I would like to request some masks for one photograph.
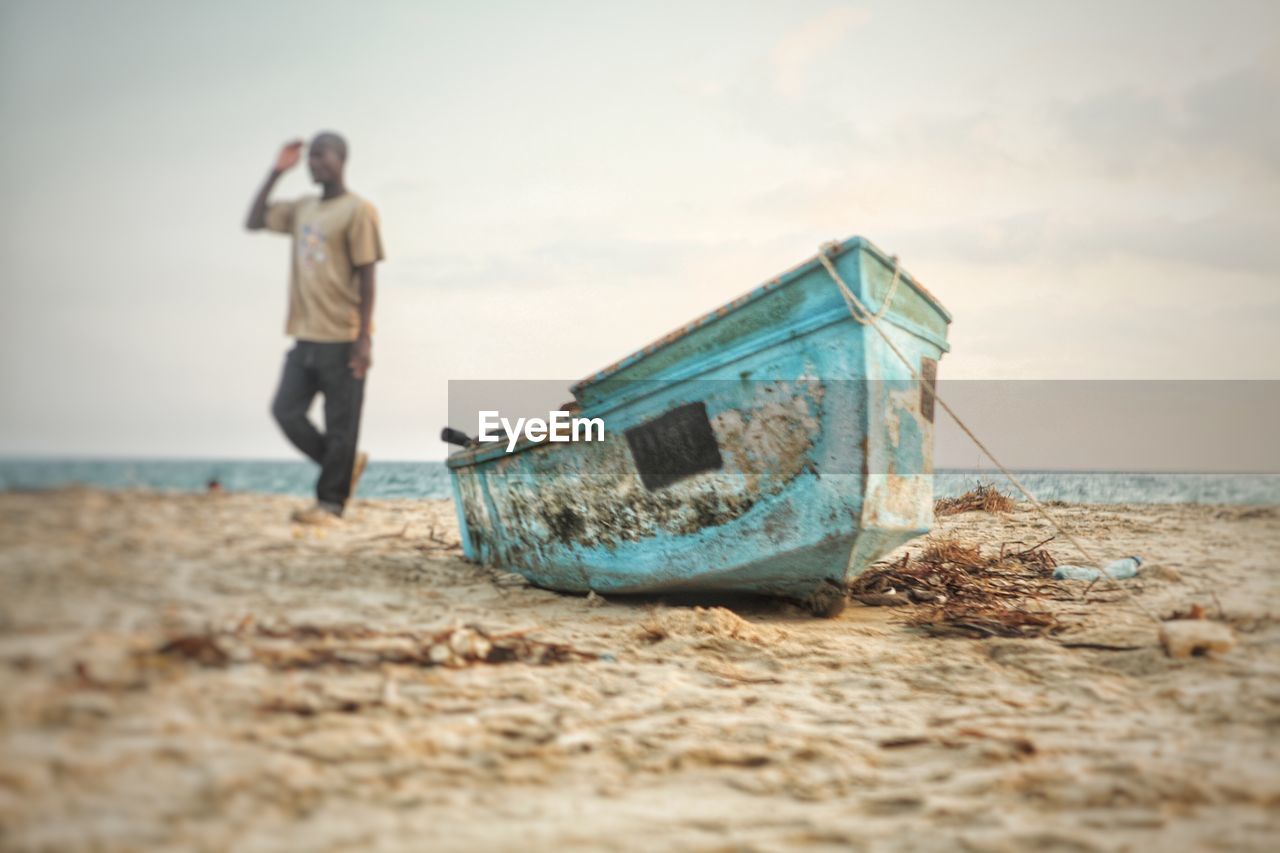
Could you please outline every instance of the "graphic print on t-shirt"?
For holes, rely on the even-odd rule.
[[[318,226],[311,224],[303,224],[297,242],[298,261],[306,268],[325,263],[327,256],[324,232]]]

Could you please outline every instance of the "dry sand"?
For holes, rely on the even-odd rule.
[[[529,588],[516,577],[463,563],[448,502],[359,501],[339,529],[294,529],[284,519],[297,500],[255,495],[166,495],[67,490],[40,495],[0,494],[0,847],[8,849],[727,849],[1090,850],[1266,849],[1280,832],[1280,555],[1280,512],[1272,508],[1165,506],[1068,507],[1058,510],[1103,553],[1145,555],[1151,569],[1128,585],[1148,608],[1165,614],[1198,601],[1216,613],[1215,594],[1241,643],[1223,658],[1168,659],[1156,644],[1156,628],[1110,591],[1088,604],[1052,604],[1074,630],[1055,639],[935,639],[903,626],[901,609],[852,606],[836,620],[817,620],[789,605],[755,601],[702,609],[659,602],[572,597]],[[269,668],[237,645],[223,666],[153,654],[167,638],[212,627],[247,635],[303,625],[432,631],[467,622],[495,632],[536,627],[530,638],[560,642],[600,658],[563,663],[426,667],[382,662],[340,649],[337,663]],[[940,520],[939,528],[988,545],[1046,538],[1044,522],[1021,508],[1005,516],[969,513]],[[1139,647],[1126,652],[1064,647],[1059,640]],[[311,638],[311,650],[342,646],[342,641]],[[272,646],[288,660],[290,639]]]

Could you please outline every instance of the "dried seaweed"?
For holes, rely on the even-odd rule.
[[[637,630],[637,638],[645,642],[652,643],[660,642],[670,637],[670,632],[656,613],[650,612],[646,618],[641,622]]]
[[[524,663],[538,665],[597,659],[594,653],[578,650],[567,644],[533,639],[528,636],[532,629],[493,633],[477,625],[453,627],[434,632],[384,632],[357,626],[294,625],[278,629],[244,622],[232,630],[209,631],[172,637],[155,649],[156,656],[184,660],[211,667],[223,667],[242,662],[255,662],[276,670],[306,669],[330,666],[351,667],[379,667],[387,663],[425,667],[443,666],[458,668],[476,664]]]
[[[987,637],[992,636],[1032,637],[1055,633],[1064,627],[1055,616],[1032,602],[1056,592],[1051,576],[1056,561],[1043,547],[1050,539],[1025,548],[1023,543],[1004,543],[996,553],[984,553],[980,546],[954,539],[928,540],[917,557],[908,552],[895,562],[877,564],[849,584],[848,593],[854,599],[870,606],[919,605],[906,615],[903,621],[937,636]]]
[[[991,513],[1002,513],[1011,512],[1015,507],[1015,502],[1011,497],[999,491],[993,484],[978,482],[974,488],[957,497],[942,498],[935,501],[934,510],[936,516],[944,516],[979,510]]]
[[[1057,562],[1044,548],[1050,538],[1028,548],[1022,543],[1005,543],[995,554],[983,553],[979,545],[948,538],[926,541],[917,557],[909,551],[894,563],[877,563],[849,584],[848,592],[856,600],[872,604],[867,598],[899,598],[894,603],[916,603],[943,604],[953,601],[984,603],[994,600],[1035,596],[1051,590],[1051,573]]]
[[[1061,631],[1065,627],[1051,612],[1017,607],[1007,607],[996,604],[949,603],[922,608],[909,614],[906,623],[923,629],[932,636],[984,638],[991,637],[1014,637],[1029,638],[1050,635]]]

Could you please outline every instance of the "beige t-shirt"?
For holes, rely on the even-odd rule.
[[[384,256],[376,210],[371,203],[350,192],[332,199],[307,197],[291,202],[276,202],[268,206],[265,219],[267,229],[293,236],[293,252],[286,334],[300,340],[324,342],[347,342],[355,340],[359,333],[359,286],[355,268],[383,260]]]

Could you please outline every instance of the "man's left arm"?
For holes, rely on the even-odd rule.
[[[371,336],[373,308],[376,289],[375,278],[376,265],[372,262],[359,267],[355,270],[358,280],[359,302],[359,332],[351,351],[349,365],[355,379],[363,379],[371,365]]]
[[[377,213],[373,206],[365,201],[354,215],[347,234],[348,250],[357,280],[359,301],[359,333],[352,347],[349,365],[355,378],[363,379],[371,366],[371,344],[372,322],[375,294],[375,266],[384,256]]]

